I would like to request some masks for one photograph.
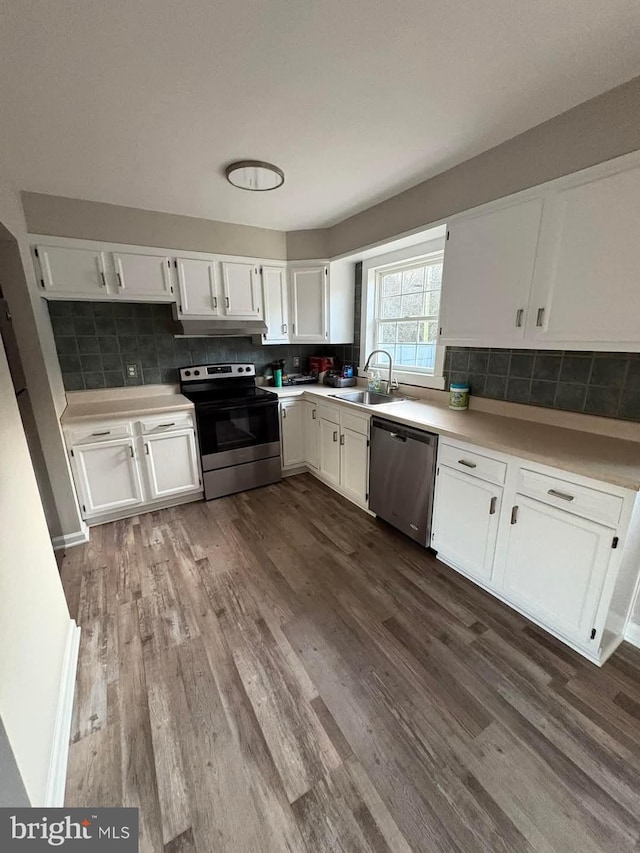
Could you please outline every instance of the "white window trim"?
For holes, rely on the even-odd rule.
[[[376,274],[383,268],[422,258],[445,250],[445,238],[442,237],[393,252],[376,256],[363,261],[362,276],[360,362],[358,370],[360,376],[364,376],[364,367],[368,355],[375,347]],[[436,345],[436,354],[433,374],[418,371],[396,370],[394,365],[394,377],[402,384],[442,390],[446,387],[443,374],[445,345]]]

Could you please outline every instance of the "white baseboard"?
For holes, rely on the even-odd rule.
[[[627,625],[625,632],[624,639],[631,644],[639,648],[640,648],[640,624],[630,621]]]
[[[60,550],[87,543],[89,540],[89,526],[82,520],[80,530],[73,533],[59,536],[53,538],[52,543],[54,550]]]
[[[44,807],[63,807],[64,799],[74,696],[81,629],[74,620],[70,620],[60,683],[59,693],[53,739],[45,797]]]

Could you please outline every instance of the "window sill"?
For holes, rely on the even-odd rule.
[[[439,376],[427,374],[393,370],[393,377],[402,385],[407,385],[438,390],[445,390],[445,381],[444,376]],[[380,374],[383,381],[386,379],[386,372],[383,366],[382,368],[375,368],[380,370]],[[358,372],[360,377],[365,377],[365,371],[361,365]]]

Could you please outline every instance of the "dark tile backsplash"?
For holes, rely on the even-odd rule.
[[[488,349],[478,349],[453,347],[446,350],[444,373],[448,388],[450,382],[468,381],[472,395],[627,420],[640,421],[640,354]]]
[[[340,361],[356,364],[360,346],[297,345],[263,346],[249,338],[174,338],[171,306],[166,304],[49,301],[48,305],[65,386],[68,391],[160,383],[174,383],[178,381],[178,368],[192,364],[225,361],[247,361],[255,363],[258,374],[262,374],[266,365],[277,359],[286,359],[288,371],[294,372],[293,357],[300,357],[302,371],[308,368],[308,357],[312,355],[332,355]],[[126,376],[126,366],[130,364],[136,364],[137,376],[134,380]],[[359,342],[359,318],[357,328]]]

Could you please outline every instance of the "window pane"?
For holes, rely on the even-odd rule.
[[[394,321],[393,323],[380,323],[379,326],[378,343],[394,343],[396,339],[397,329],[397,325]]]
[[[416,345],[404,345],[398,345],[396,349],[396,360],[397,364],[407,366],[416,366]]]
[[[418,339],[418,322],[399,322],[397,325],[397,330],[398,332],[397,339],[399,343],[416,343]]]
[[[435,365],[435,345],[418,344],[417,351],[416,366],[424,368],[429,368],[433,369]]]
[[[424,313],[428,315],[438,315],[440,307],[440,291],[428,291],[426,294],[426,308]]]
[[[395,273],[387,274],[382,276],[382,296],[387,297],[397,295],[401,293],[401,273],[397,272]]]
[[[405,270],[402,274],[402,292],[407,293],[419,291],[424,289],[424,281],[425,267],[413,268],[415,269]]]
[[[426,287],[430,289],[439,289],[441,286],[443,265],[441,264],[431,264],[427,269]]]
[[[381,299],[381,319],[394,319],[400,316],[401,298],[399,295],[394,297],[386,298]]]
[[[424,316],[424,293],[422,292],[402,296],[401,312],[400,316],[404,317],[417,316]]]
[[[438,324],[437,321],[423,321],[418,324],[418,341],[426,343],[435,343],[437,338],[437,328]]]

